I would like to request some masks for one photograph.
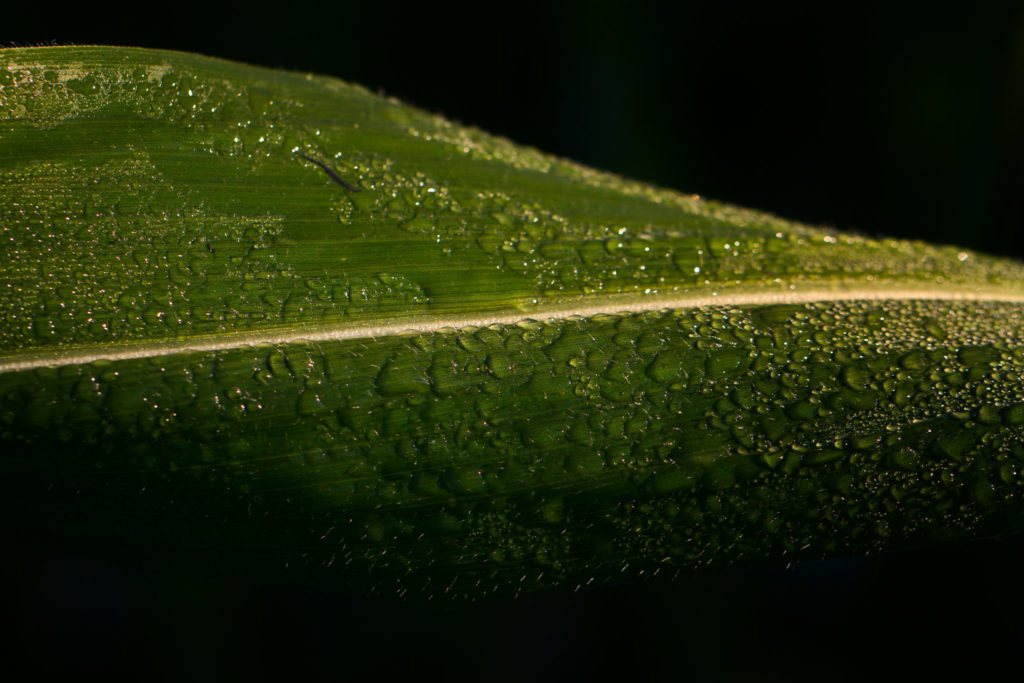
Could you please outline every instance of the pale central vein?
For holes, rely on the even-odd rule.
[[[267,344],[280,345],[303,342],[317,342],[366,339],[500,325],[512,325],[528,321],[547,322],[606,314],[626,314],[650,311],[687,309],[708,306],[741,306],[865,300],[870,301],[942,300],[1024,304],[1024,293],[986,293],[933,290],[866,288],[855,290],[818,290],[742,293],[604,303],[596,305],[553,308],[541,311],[482,316],[438,316],[432,319],[402,321],[391,324],[311,326],[282,331],[252,331],[224,333],[218,336],[157,342],[124,343],[111,348],[74,348],[27,351],[20,357],[0,357],[0,373],[23,371],[39,368],[86,364],[99,361],[117,361],[163,357],[182,353],[224,351]]]

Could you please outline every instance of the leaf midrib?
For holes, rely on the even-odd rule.
[[[548,322],[601,315],[629,314],[654,311],[689,309],[711,306],[747,306],[801,304],[844,301],[909,301],[916,300],[961,302],[1024,303],[1024,293],[979,290],[961,291],[940,288],[925,289],[890,285],[885,287],[867,287],[841,290],[820,288],[797,291],[764,291],[722,294],[713,293],[670,298],[653,298],[629,301],[611,301],[585,306],[578,304],[520,313],[492,315],[446,315],[429,318],[401,319],[393,323],[367,324],[301,325],[293,329],[272,329],[226,333],[152,342],[132,341],[107,344],[87,344],[58,348],[28,349],[19,353],[0,355],[0,374],[33,370],[46,367],[64,367],[104,361],[110,362],[174,356],[178,354],[225,351],[262,345],[285,345],[295,343],[352,340],[430,333],[446,330],[471,329],[497,325],[513,325],[529,321]]]

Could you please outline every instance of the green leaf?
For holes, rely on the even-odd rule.
[[[1020,468],[1024,457],[1024,269],[1018,264],[950,247],[868,238],[816,228],[607,175],[464,127],[333,79],[267,70],[186,54],[134,49],[72,47],[0,50],[0,439],[3,517],[11,529],[60,537],[89,551],[197,571],[288,572],[320,583],[391,594],[479,596],[552,586],[576,587],[744,561],[777,561],[880,550],[1023,529]]]

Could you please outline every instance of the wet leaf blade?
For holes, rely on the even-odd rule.
[[[0,424],[8,520],[107,552],[153,555],[153,562],[294,572],[322,582],[390,593],[479,595],[555,585],[572,587],[727,563],[861,552],[1020,529],[1019,464],[1021,457],[1024,270],[1018,264],[950,247],[851,236],[632,182],[511,144],[332,79],[266,70],[181,53],[78,47],[0,50],[0,229],[5,241],[0,298]]]

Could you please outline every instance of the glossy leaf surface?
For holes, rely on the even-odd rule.
[[[191,55],[118,48],[41,48],[0,50],[0,308],[0,433],[6,515],[15,525],[66,536],[100,550],[201,567],[209,563],[303,574],[321,582],[394,594],[477,596],[554,585],[573,587],[741,561],[823,556],[1020,529],[1024,410],[1024,270],[1017,264],[953,248],[842,234],[627,181],[467,129],[333,79],[265,70]]]

